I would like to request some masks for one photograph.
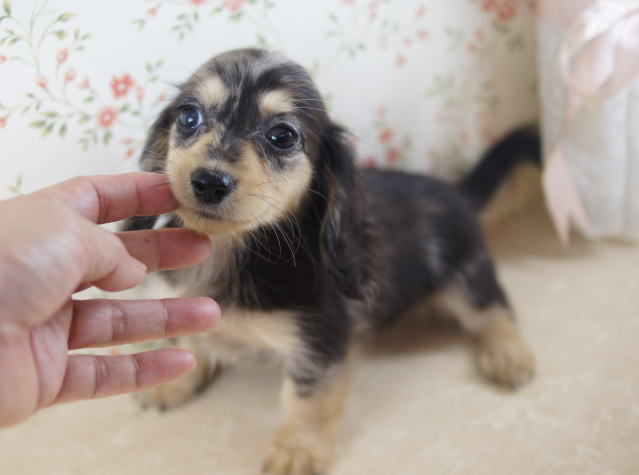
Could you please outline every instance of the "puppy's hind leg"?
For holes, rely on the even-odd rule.
[[[487,254],[483,253],[464,266],[452,282],[441,294],[441,301],[465,329],[477,337],[478,349],[477,360],[480,371],[490,380],[502,386],[515,389],[527,383],[533,378],[535,370],[534,356],[515,323],[513,314],[503,290],[497,280],[494,267]]]

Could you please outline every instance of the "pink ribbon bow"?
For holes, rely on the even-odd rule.
[[[583,204],[570,173],[562,148],[564,138],[574,117],[584,105],[604,100],[620,90],[639,75],[639,1],[633,0],[622,1],[606,0],[542,0],[538,10],[541,18],[567,26],[568,30],[559,57],[564,83],[565,104],[562,131],[558,142],[549,155],[542,180],[549,212],[563,244],[568,244],[572,224],[587,235],[590,223]]]

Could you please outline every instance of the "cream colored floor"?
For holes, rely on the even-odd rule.
[[[429,336],[412,331],[421,344],[391,345],[363,364],[351,398],[334,475],[491,474],[639,474],[639,248],[618,244],[591,245],[579,242],[566,253],[559,248],[542,211],[533,211],[492,228],[489,233],[501,275],[515,305],[522,326],[538,357],[538,376],[532,385],[515,394],[503,393],[484,383],[475,373],[469,341],[455,332],[438,330]],[[187,406],[166,414],[139,411],[128,396],[55,407],[42,412],[24,424],[0,432],[0,473],[4,475],[31,474],[225,474],[258,474],[261,456],[278,421],[276,372],[240,370],[224,373],[211,389]]]

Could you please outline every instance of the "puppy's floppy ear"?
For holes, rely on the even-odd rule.
[[[318,171],[320,186],[326,199],[326,204],[322,217],[320,243],[323,262],[328,273],[346,297],[368,300],[372,297],[373,286],[372,257],[369,253],[373,236],[372,224],[367,220],[364,198],[355,169],[355,152],[344,129],[331,123],[321,138]]]
[[[165,170],[165,166],[169,143],[169,133],[173,120],[173,108],[170,104],[159,115],[152,125],[139,160],[140,170],[161,173]],[[140,216],[131,218],[124,221],[121,226],[121,231],[131,231],[147,229],[152,229],[157,221],[158,216]]]
[[[166,165],[166,161],[169,145],[169,134],[174,118],[174,110],[173,103],[164,109],[156,119],[152,125],[139,160],[141,170],[155,172],[163,172]]]

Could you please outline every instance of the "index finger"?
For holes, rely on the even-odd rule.
[[[169,183],[166,175],[148,172],[135,172],[117,175],[105,175],[81,177],[74,178],[39,191],[33,195],[63,202],[89,220],[98,224],[116,221],[135,216],[147,216],[165,213],[176,209],[177,203],[171,192]]]

